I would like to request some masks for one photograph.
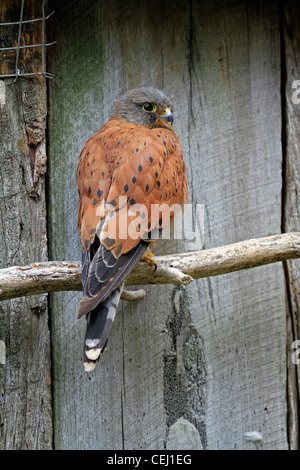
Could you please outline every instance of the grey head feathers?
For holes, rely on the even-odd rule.
[[[136,125],[140,125],[148,127],[155,127],[158,120],[161,122],[162,115],[166,109],[172,110],[172,106],[170,100],[162,91],[150,86],[130,90],[121,96],[114,104],[114,109],[110,119],[119,119]],[[144,105],[148,103],[153,106],[153,112],[151,112],[151,107],[149,112],[144,109]]]

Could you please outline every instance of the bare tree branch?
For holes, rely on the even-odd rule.
[[[250,240],[206,250],[156,257],[156,270],[147,263],[140,262],[127,279],[125,285],[158,284],[188,284],[194,279],[218,275],[294,258],[300,258],[300,232],[294,232]],[[81,266],[80,262],[53,261],[49,262],[34,263],[28,266],[20,267],[11,267],[0,270],[0,300],[29,295],[58,291],[81,290]],[[136,292],[125,292],[123,298],[127,300],[131,300],[144,297],[143,291]]]

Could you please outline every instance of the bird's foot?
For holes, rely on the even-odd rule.
[[[145,254],[142,256],[141,261],[149,263],[151,267],[157,268],[156,261],[154,258],[155,256],[150,250],[146,250]]]

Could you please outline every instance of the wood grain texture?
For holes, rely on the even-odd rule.
[[[284,183],[283,204],[283,230],[296,229],[300,227],[300,203],[299,199],[300,189],[300,162],[299,158],[300,120],[300,103],[299,96],[300,82],[296,82],[300,77],[300,20],[300,10],[298,2],[290,1],[285,2],[282,14],[283,28],[283,54],[285,61],[283,72],[284,82],[284,126],[283,130],[284,158],[283,177]],[[293,341],[300,338],[300,306],[299,302],[300,282],[300,264],[289,260],[285,265],[287,283],[288,317],[288,336],[287,340],[288,362],[288,379],[289,419],[289,432],[290,448],[299,449],[299,407],[300,373],[299,365],[294,364],[291,359],[294,351],[292,347]]]
[[[0,129],[0,263],[1,267],[47,260],[46,212],[45,191],[46,156],[45,149],[46,106],[46,85],[44,81],[35,79],[27,80],[20,79],[14,84],[12,79],[1,80]],[[43,295],[14,299],[0,303],[0,339],[5,345],[5,364],[0,364],[0,448],[9,450],[28,449],[52,449],[51,375],[50,370],[50,338],[48,324],[47,295]],[[14,21],[20,14],[20,5],[9,3],[1,11],[1,21]],[[28,53],[25,57],[21,53],[20,64],[29,68],[38,66],[40,56]],[[0,28],[6,45],[14,44],[16,31],[13,27],[6,30]],[[30,16],[40,13],[40,2],[27,2],[25,14]],[[28,28],[25,34],[27,41],[35,40],[38,34],[35,28]],[[1,65],[2,74],[4,68],[12,65],[7,55]]]
[[[266,236],[281,232],[282,151],[281,147],[280,52],[279,8],[277,2],[205,1],[121,2],[115,1],[86,6],[86,2],[55,4],[57,22],[55,34],[58,43],[51,56],[51,68],[58,77],[50,86],[50,170],[49,175],[50,205],[50,251],[52,259],[78,259],[80,252],[79,238],[76,231],[77,201],[75,176],[78,155],[86,139],[100,128],[109,116],[113,100],[128,88],[152,84],[170,95],[175,104],[174,127],[180,136],[186,161],[193,205],[203,203],[205,208],[205,249],[246,239]],[[92,375],[85,376],[80,359],[85,324],[75,319],[80,296],[71,292],[54,294],[51,301],[54,375],[55,447],[67,449],[163,449],[167,444],[168,432],[172,427],[172,442],[181,419],[187,420],[199,434],[202,448],[217,449],[284,449],[288,447],[286,417],[286,328],[285,281],[282,265],[277,264],[195,282],[188,286],[147,287],[147,296],[137,304],[121,304],[118,310],[108,349]],[[155,251],[157,255],[190,250],[188,242],[162,241]],[[247,437],[254,431],[261,433],[263,439],[257,444]]]
[[[276,2],[229,2],[224,5],[207,2],[204,16],[201,3],[194,6],[194,58],[192,72],[192,95],[199,98],[193,101],[193,115],[201,117],[201,129],[196,120],[192,121],[191,160],[194,197],[206,205],[205,248],[236,240],[275,233],[281,229],[281,162],[280,51],[279,14]],[[263,437],[260,447],[265,448],[287,448],[285,388],[285,304],[284,279],[282,267],[278,265],[254,269],[250,272],[234,273],[223,277],[198,281],[198,291],[187,288],[192,319],[203,342],[206,361],[206,435],[208,448],[222,449],[226,448],[249,449],[254,448],[253,442],[245,440],[245,431],[260,431]],[[194,157],[202,154],[201,165]],[[202,318],[195,314],[197,309],[202,311]]]

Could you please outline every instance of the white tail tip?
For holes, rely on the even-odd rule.
[[[85,370],[85,372],[89,372],[93,371],[96,365],[96,363],[94,362],[86,362],[84,363],[83,363]]]

